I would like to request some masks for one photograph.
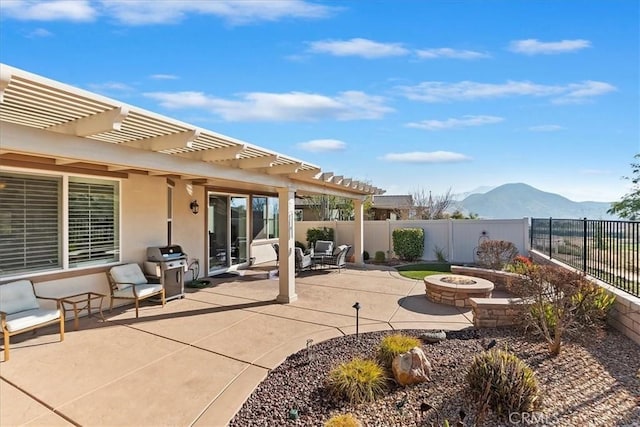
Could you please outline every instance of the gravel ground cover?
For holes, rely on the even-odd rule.
[[[324,387],[324,381],[331,368],[356,356],[375,357],[376,347],[383,337],[393,332],[377,332],[361,334],[358,340],[353,336],[345,336],[312,345],[310,353],[305,349],[290,356],[259,385],[230,423],[230,427],[259,426],[322,426],[333,414],[348,413],[355,415],[364,426],[441,426],[446,418],[453,427],[460,418],[460,410],[465,411],[464,426],[538,425],[559,426],[640,426],[640,347],[613,329],[601,331],[567,343],[558,357],[550,357],[543,342],[525,338],[520,330],[508,328],[447,332],[447,340],[432,344],[424,344],[423,348],[432,366],[432,373],[429,382],[403,388],[390,381],[388,393],[374,402],[353,405],[330,398]],[[474,409],[465,393],[465,373],[474,355],[484,350],[494,339],[498,348],[506,348],[516,354],[535,370],[541,388],[542,406],[537,413],[521,416],[515,413],[510,420],[498,420],[490,412],[480,424],[476,422]],[[406,330],[401,332],[418,337],[425,330]],[[423,401],[434,408],[422,414],[420,408]],[[290,419],[290,409],[297,409],[298,419]]]

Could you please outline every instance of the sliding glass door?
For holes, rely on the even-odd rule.
[[[248,224],[247,223],[247,206],[248,202],[246,197],[234,197],[236,196],[230,198],[231,228],[231,265],[236,265],[246,263],[248,254],[247,235]]]
[[[208,193],[208,216],[207,220],[208,226],[208,245],[209,273],[216,273],[246,263],[248,259],[248,219],[247,214],[248,198],[244,196],[232,196]]]

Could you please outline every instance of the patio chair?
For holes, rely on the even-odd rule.
[[[315,242],[312,252],[311,250],[312,255],[332,255],[334,250],[334,241],[329,241],[319,240]]]
[[[276,256],[276,266],[280,265],[279,264],[279,244],[277,243],[273,243],[272,246],[275,252]]]
[[[30,280],[20,280],[9,283],[0,286],[0,322],[3,334],[4,344],[4,362],[8,361],[10,356],[10,337],[28,331],[34,331],[38,328],[55,323],[59,324],[60,341],[64,341],[64,312],[59,299],[53,298],[40,297],[35,294],[35,288]],[[44,309],[36,299],[56,301],[56,309]]]
[[[334,241],[329,241],[319,240],[315,242],[313,249],[311,248],[310,254],[314,263],[321,266],[325,264],[325,261],[329,259],[333,255],[334,247]]]
[[[350,245],[341,245],[336,248],[336,250],[333,255],[328,259],[324,259],[324,265],[330,267],[337,267],[340,273],[342,268],[346,267],[346,258],[348,253],[352,246]]]
[[[295,247],[294,252],[295,250],[295,266],[296,272],[299,272],[305,270],[311,269],[314,265],[312,257],[310,254],[304,254],[300,247]]]
[[[110,311],[112,310],[114,300],[118,299],[133,300],[135,304],[136,318],[139,316],[139,301],[155,296],[160,296],[163,308],[166,302],[165,297],[165,290],[162,284],[150,282],[148,278],[143,273],[139,265],[135,263],[131,263],[113,267],[107,272],[107,276],[110,286]]]

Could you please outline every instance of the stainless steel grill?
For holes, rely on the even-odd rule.
[[[166,301],[184,297],[184,274],[188,268],[187,255],[179,245],[171,245],[167,246],[155,246],[147,248],[147,260],[144,264],[144,269],[146,274],[159,280],[165,289],[165,297]]]

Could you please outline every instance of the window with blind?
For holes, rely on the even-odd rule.
[[[119,244],[117,230],[118,199],[117,184],[111,181],[89,180],[77,178],[70,178],[68,195],[69,205],[68,223],[69,227],[69,268],[95,264],[100,264],[117,261]]]
[[[6,276],[18,273],[62,268],[61,249],[61,218],[60,211],[62,183],[61,177],[32,176],[0,173],[0,276]]]
[[[103,264],[119,260],[119,235],[119,198],[118,183],[113,181],[74,177],[50,176],[0,172],[0,277]],[[64,248],[68,248],[68,259],[63,258]],[[68,224],[67,233],[63,233],[63,224]],[[68,194],[67,203],[63,203],[64,194]]]

